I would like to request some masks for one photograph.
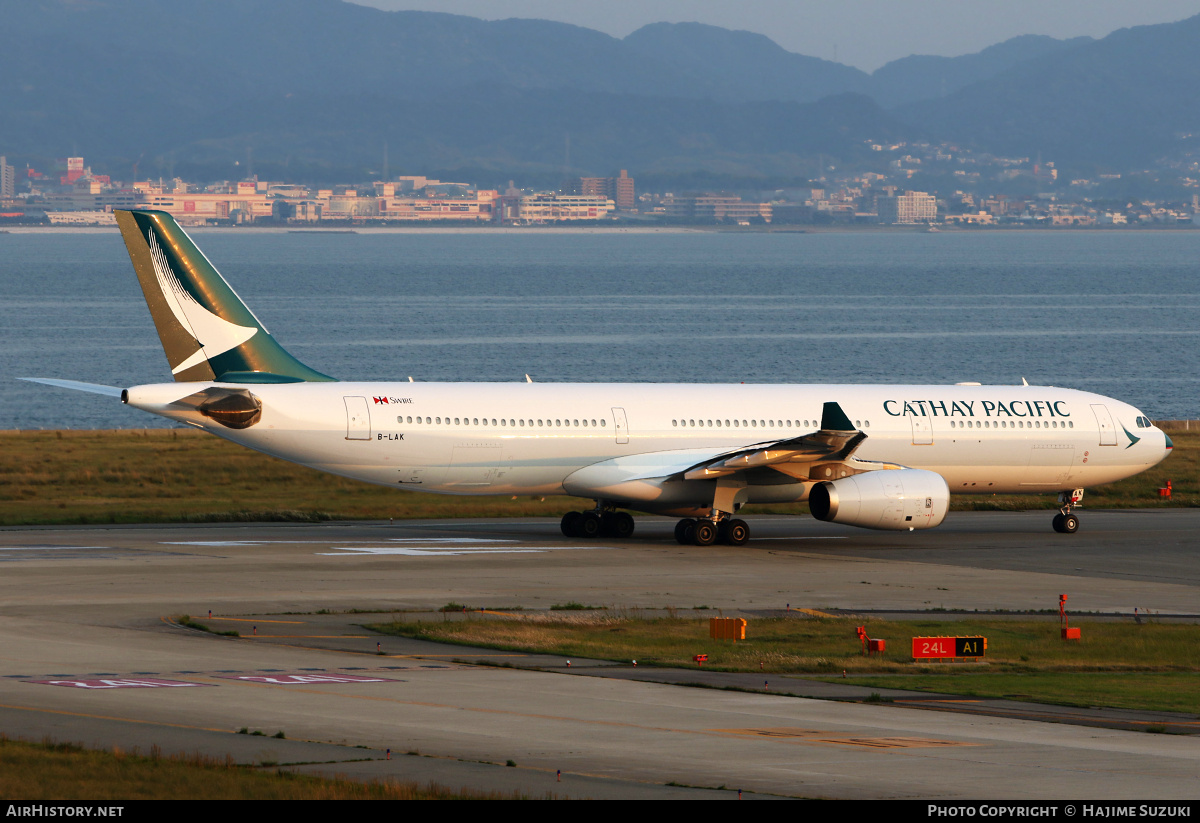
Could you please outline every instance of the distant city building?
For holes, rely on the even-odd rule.
[[[879,222],[891,224],[910,224],[932,222],[937,219],[937,205],[935,196],[924,192],[907,191],[901,194],[882,196],[877,199],[877,210]]]
[[[668,219],[685,220],[747,223],[752,222],[772,222],[772,205],[768,203],[744,202],[740,196],[707,194],[693,197],[671,197],[664,199],[662,205],[663,213]]]
[[[515,213],[506,209],[503,215],[504,219],[511,219],[526,223],[539,223],[563,221],[596,220],[608,217],[615,209],[615,204],[612,199],[602,196],[574,195],[565,195],[554,193],[540,193],[520,197],[517,201]]]
[[[0,197],[8,197],[10,198],[15,196],[15,170],[13,166],[7,164],[5,156],[0,156]]]
[[[579,191],[582,196],[601,197],[613,200],[617,209],[625,211],[633,210],[636,206],[636,197],[634,179],[628,176],[627,171],[622,169],[619,177],[614,178],[600,177],[586,177],[580,178]]]

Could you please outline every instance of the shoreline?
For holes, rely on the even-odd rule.
[[[1200,231],[1200,225],[1126,226],[1039,226],[1017,225],[995,226],[966,226],[934,224],[935,232],[925,225],[857,225],[835,226],[796,225],[764,226],[600,225],[510,226],[367,225],[315,227],[289,226],[184,226],[185,231],[199,234],[230,233],[328,236],[364,234],[562,234],[814,234],[837,233],[922,234],[974,234],[1023,232],[1088,234],[1093,233],[1167,233]],[[0,227],[0,234],[105,234],[118,232],[115,226],[88,225],[78,226],[11,225]]]

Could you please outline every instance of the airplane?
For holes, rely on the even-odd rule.
[[[674,538],[683,545],[746,544],[750,526],[736,514],[744,505],[806,501],[817,520],[872,529],[909,531],[937,527],[946,518],[951,494],[1058,493],[1059,510],[1051,524],[1058,533],[1076,533],[1083,488],[1122,480],[1160,463],[1174,448],[1171,439],[1140,411],[1119,400],[1083,391],[1043,386],[919,385],[593,384],[500,383],[343,382],[308,367],[283,349],[168,212],[139,210],[114,212],[175,381],[122,388],[49,378],[22,378],[59,387],[94,392],[279,458],[349,478],[414,491],[445,494],[567,495],[594,501],[593,507],[564,514],[560,528],[567,537],[628,539],[634,531],[633,511],[678,517]]]

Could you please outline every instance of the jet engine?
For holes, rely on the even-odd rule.
[[[813,515],[819,520],[879,530],[908,530],[934,528],[942,522],[948,510],[950,493],[944,478],[935,472],[917,469],[882,469],[819,483],[810,491],[809,504]]]

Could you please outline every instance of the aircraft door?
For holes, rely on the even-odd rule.
[[[1099,445],[1104,446],[1110,445],[1117,446],[1117,437],[1114,422],[1110,413],[1106,406],[1102,404],[1092,404],[1091,407],[1095,415],[1098,424],[1099,432]]]
[[[628,435],[628,425],[625,410],[619,407],[612,407],[615,435],[617,444],[626,444],[629,442]]]
[[[910,414],[906,413],[911,425],[913,445],[933,445],[932,418],[923,414]],[[922,404],[913,402],[904,404],[906,409],[911,409],[915,412],[923,411]]]
[[[348,396],[344,398],[346,410],[347,433],[345,440],[371,440],[371,425],[368,405],[365,397]]]

